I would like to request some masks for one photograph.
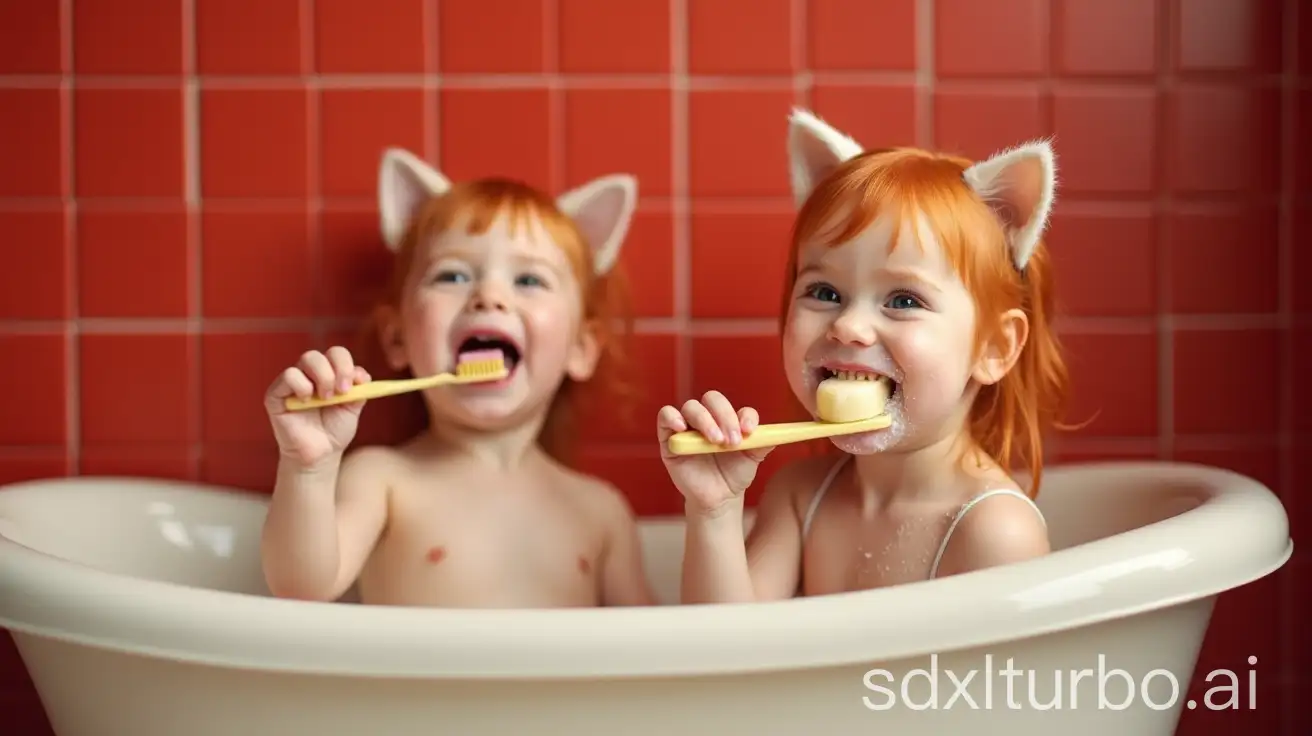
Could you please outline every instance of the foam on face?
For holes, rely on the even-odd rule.
[[[886,377],[866,374],[842,372],[819,383],[816,395],[816,413],[823,422],[854,422],[872,418],[883,412],[892,391],[892,381]]]

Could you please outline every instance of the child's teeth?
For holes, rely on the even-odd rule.
[[[831,377],[839,380],[862,381],[889,381],[890,379],[883,375],[865,371],[845,370],[834,370]]]

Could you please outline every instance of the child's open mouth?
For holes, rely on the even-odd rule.
[[[521,349],[514,339],[504,333],[493,331],[476,331],[463,338],[456,349],[458,363],[463,355],[470,353],[494,351],[500,353],[505,363],[507,371],[513,374],[521,359]]]

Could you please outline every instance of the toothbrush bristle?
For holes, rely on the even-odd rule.
[[[457,375],[464,378],[497,378],[506,372],[504,358],[499,357],[488,359],[474,360],[462,362],[457,367]]]

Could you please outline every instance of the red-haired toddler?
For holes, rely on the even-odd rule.
[[[653,601],[644,573],[633,515],[623,496],[606,483],[572,470],[561,460],[572,436],[566,421],[582,392],[608,387],[621,349],[615,264],[636,204],[636,182],[631,176],[605,176],[553,199],[521,183],[496,178],[454,183],[408,152],[388,150],[380,169],[379,200],[384,239],[395,252],[393,277],[376,318],[381,347],[391,368],[421,376],[454,371],[462,352],[499,350],[511,374],[498,382],[432,388],[423,394],[430,422],[427,430],[400,446],[368,446],[344,454],[355,433],[363,402],[290,413],[283,404],[288,397],[330,396],[372,379],[344,347],[308,352],[274,381],[264,400],[282,454],[261,545],[268,587],[277,596],[320,601],[336,600],[355,583],[365,604],[456,607],[566,607],[649,604]]]
[[[1050,551],[1044,519],[1032,500],[1040,485],[1043,433],[1058,419],[1068,379],[1052,324],[1051,263],[1041,239],[1053,204],[1056,179],[1053,153],[1047,141],[1026,144],[978,162],[908,147],[869,151],[809,113],[796,110],[790,124],[791,171],[798,212],[787,266],[782,321],[783,368],[795,397],[814,416],[818,383],[839,371],[884,375],[895,385],[887,408],[893,420],[889,428],[830,440],[841,453],[808,458],[781,468],[764,490],[754,526],[744,543],[743,497],[768,449],[675,457],[664,444],[672,433],[692,429],[714,442],[731,446],[759,425],[758,413],[716,392],[659,413],[658,428],[666,468],[686,500],[687,534],[683,576],[683,602],[735,602],[843,592],[923,580],[1034,558]],[[1034,476],[1027,494],[1008,471],[1023,462]]]

